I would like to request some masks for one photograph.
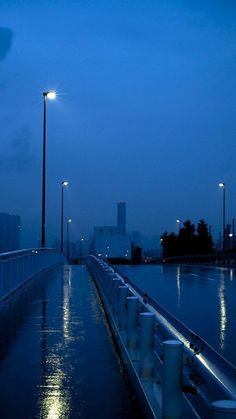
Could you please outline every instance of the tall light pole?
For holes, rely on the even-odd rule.
[[[82,249],[84,238],[81,238],[80,241],[80,265],[82,262]]]
[[[223,212],[222,210],[223,216],[223,224],[222,229],[223,227],[222,236],[222,240],[223,244],[222,246],[222,250],[225,251],[225,188],[226,186],[224,182],[220,182],[219,185],[220,189],[221,187],[223,191]]]
[[[44,109],[43,118],[43,158],[42,179],[42,213],[41,234],[41,247],[45,247],[45,201],[46,181],[46,108],[47,98],[51,100],[56,98],[56,94],[54,91],[43,92]]]
[[[71,219],[67,219],[67,260],[69,260],[69,225],[72,221]]]
[[[178,228],[178,233],[179,233],[181,225],[181,221],[182,220],[178,219],[176,221]]]
[[[60,249],[63,254],[63,250],[64,234],[64,188],[69,185],[67,181],[62,181],[61,184],[61,244]]]

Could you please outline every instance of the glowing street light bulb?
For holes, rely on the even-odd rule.
[[[219,187],[224,188],[225,187],[225,183],[224,182],[220,182],[219,185]]]
[[[52,100],[56,98],[56,92],[54,91],[48,91],[50,92],[46,92],[46,95],[48,99]]]
[[[68,219],[67,222],[70,223],[73,221],[70,219]]]
[[[62,186],[68,186],[69,182],[68,184],[68,181],[63,181],[62,184]]]

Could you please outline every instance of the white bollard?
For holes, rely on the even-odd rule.
[[[127,321],[127,316],[126,301],[128,294],[129,289],[128,286],[124,285],[120,286],[119,287],[119,300],[118,319],[118,325],[120,330],[125,330]]]
[[[155,315],[149,312],[145,312],[140,314],[140,323],[141,327],[140,338],[140,359],[139,374],[141,378],[147,379],[153,377],[154,373],[154,335]]]
[[[213,413],[212,418],[215,419],[236,419],[236,401],[232,400],[219,400],[212,403],[211,406]]]
[[[162,395],[162,419],[178,419],[182,418],[182,381],[183,359],[183,345],[180,341],[176,340],[169,340],[164,342],[163,343],[164,354],[163,363],[163,372]]]
[[[131,349],[135,349],[134,350],[138,348],[138,325],[139,305],[139,300],[138,298],[134,296],[129,296],[131,297],[127,297],[127,326],[126,324],[127,330],[127,348]]]

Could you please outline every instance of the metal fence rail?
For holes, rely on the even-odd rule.
[[[33,277],[46,269],[55,265],[65,263],[65,259],[63,255],[54,249],[44,248],[29,249],[5,253],[0,254],[0,302],[4,301],[13,293],[29,281]]]
[[[220,419],[229,418],[236,419],[236,369],[222,357],[202,339],[180,322],[126,277],[121,274],[113,267],[100,258],[90,255],[88,262],[89,268],[96,282],[121,351],[122,356],[134,381],[139,383],[150,407],[148,416],[158,418],[216,418]],[[128,365],[130,361],[132,368]]]

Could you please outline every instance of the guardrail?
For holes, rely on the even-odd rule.
[[[236,369],[222,357],[201,338],[180,322],[133,283],[102,259],[91,255],[88,260],[88,266],[94,278],[105,308],[125,366],[129,374],[135,392],[146,417],[172,419],[193,418],[236,419]]]
[[[65,263],[65,257],[56,250],[47,248],[29,249],[4,253],[0,254],[0,303],[2,303],[19,289],[27,283],[31,278],[45,270],[55,265]]]

